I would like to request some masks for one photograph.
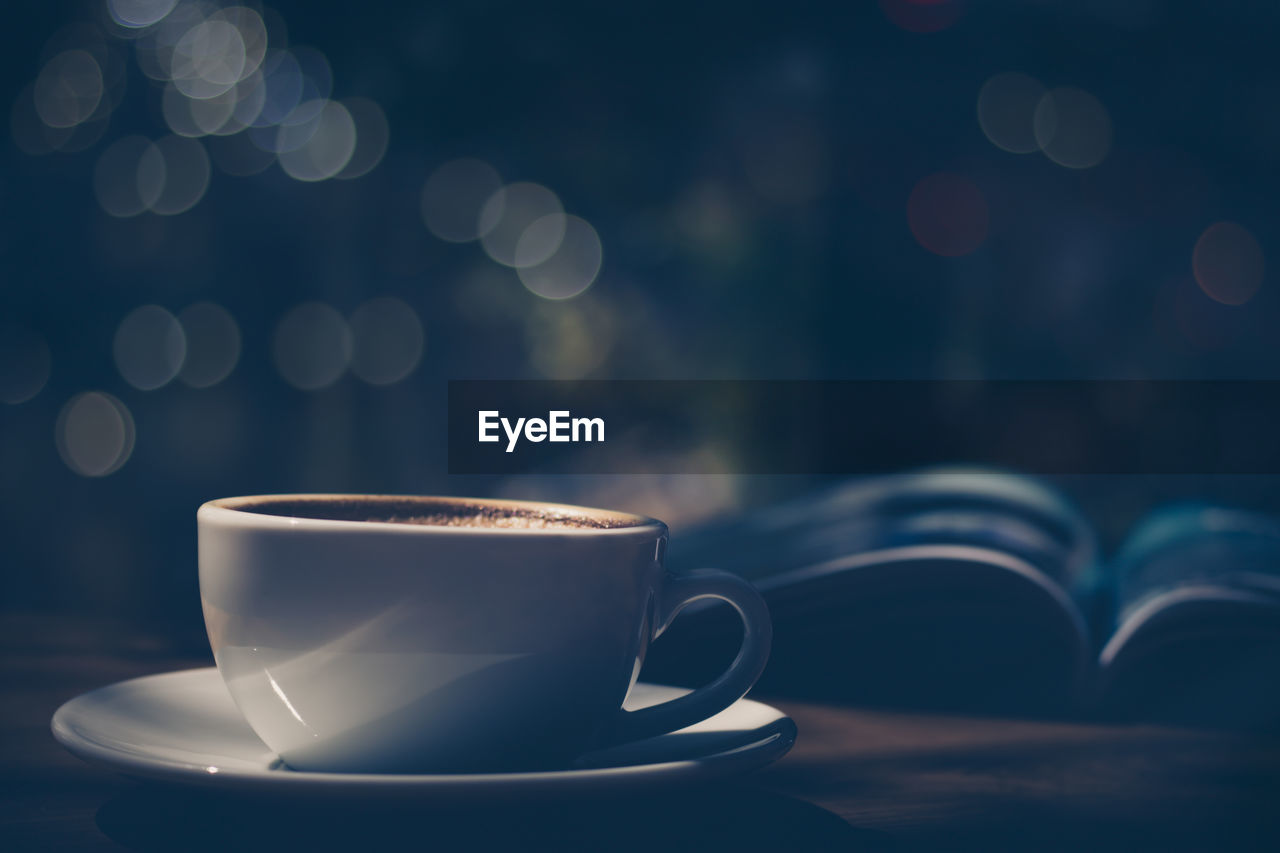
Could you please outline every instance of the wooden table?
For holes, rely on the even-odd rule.
[[[49,735],[48,718],[60,703],[88,689],[125,678],[210,663],[205,657],[177,656],[162,638],[34,616],[5,616],[0,625],[0,851],[33,849],[246,850],[421,848],[435,850],[995,850],[1280,850],[1280,742],[1158,727],[1118,727],[874,711],[774,700],[797,720],[801,736],[794,750],[779,763],[739,782],[622,800],[554,801],[443,809],[429,804],[353,808],[244,801],[141,786],[87,765],[63,751]]]

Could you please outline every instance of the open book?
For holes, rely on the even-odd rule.
[[[706,566],[736,571],[754,582],[769,602],[775,625],[774,654],[759,687],[764,692],[880,705],[1125,718],[1269,728],[1280,726],[1280,521],[1247,511],[1187,504],[1157,511],[1135,529],[1116,555],[1102,560],[1090,524],[1066,499],[1038,481],[1011,474],[966,470],[941,470],[858,480],[802,498],[673,534],[669,560],[674,571]],[[724,605],[690,607],[652,649],[645,676],[694,683],[714,676],[733,653],[741,633],[734,614]]]

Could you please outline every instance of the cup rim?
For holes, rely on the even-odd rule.
[[[436,495],[331,493],[280,493],[228,497],[207,501],[198,508],[197,520],[202,523],[216,523],[243,528],[351,531],[366,529],[398,535],[492,536],[512,537],[585,536],[615,536],[665,534],[668,526],[662,521],[640,514],[545,501]],[[549,527],[541,528],[473,527],[404,523],[381,520],[356,520],[304,517],[247,509],[257,503],[363,501],[373,503],[415,503],[457,506],[502,507],[554,512],[572,516],[605,516],[620,522],[616,527]]]

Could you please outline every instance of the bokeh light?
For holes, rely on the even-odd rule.
[[[251,139],[262,148],[276,153],[301,147],[308,141],[318,126],[322,112],[328,103],[332,85],[332,73],[327,60],[320,52],[309,48],[297,48],[291,51],[270,51],[263,65],[264,75],[262,102],[250,132]]]
[[[324,180],[335,177],[346,167],[356,148],[356,126],[349,112],[340,102],[327,101],[319,110],[314,119],[307,123],[309,131],[305,141],[295,147],[282,146],[279,155],[280,165],[287,174],[300,181],[311,182]],[[280,135],[289,134],[295,127],[281,126]]]
[[[482,248],[491,259],[506,266],[517,267],[517,247],[522,236],[532,224],[545,217],[563,213],[561,202],[554,192],[544,186],[529,182],[518,182],[502,187],[486,201],[480,211],[478,226]]]
[[[139,166],[140,195],[152,211],[161,215],[176,215],[191,209],[202,199],[209,186],[211,169],[209,159],[202,144],[198,140],[173,135],[157,140],[143,155]],[[156,179],[151,175],[159,175],[158,186],[153,189],[148,185]]]
[[[404,379],[416,368],[422,357],[424,341],[423,327],[414,309],[403,301],[393,297],[380,297],[368,301],[359,306],[350,318],[353,351],[350,366],[352,373],[364,381],[374,385],[389,385]]]
[[[150,210],[159,199],[165,188],[167,172],[165,156],[153,142],[143,150],[139,160],[136,172],[136,178],[139,198],[145,209]]]
[[[1036,110],[1047,91],[1040,82],[1025,74],[1014,72],[996,74],[988,79],[979,92],[977,103],[977,114],[981,129],[990,142],[1006,152],[1021,154],[1030,153],[1041,149],[1035,133],[1034,120]]]
[[[526,288],[541,297],[553,300],[569,299],[582,293],[595,281],[603,261],[602,245],[596,230],[585,220],[576,216],[563,216],[563,235],[554,253],[541,264],[518,268],[518,276]]]
[[[268,47],[268,32],[265,22],[257,10],[244,6],[232,6],[218,10],[210,15],[208,21],[215,24],[225,24],[231,28],[243,49],[244,62],[236,74],[236,82],[243,81],[259,69],[265,57]],[[225,50],[222,55],[224,65],[228,54]],[[235,41],[227,33],[228,43]]]
[[[333,177],[343,180],[358,178],[370,172],[381,162],[389,143],[389,126],[384,112],[376,102],[366,98],[354,97],[341,101],[354,123],[355,137],[355,147],[345,167]]]
[[[15,100],[10,113],[10,128],[12,138],[18,149],[31,156],[43,156],[53,152],[74,153],[88,149],[99,141],[107,128],[106,110],[100,105],[97,117],[70,127],[60,128],[51,127],[42,120],[36,110],[33,85],[25,86]]]
[[[195,388],[208,388],[220,383],[231,373],[239,360],[241,349],[241,337],[238,325],[229,312],[213,302],[199,302],[185,308],[177,317],[185,336],[186,354],[179,375],[184,383]]]
[[[157,23],[170,13],[177,4],[177,0],[108,0],[108,10],[114,21],[122,26],[130,28],[144,28]]]
[[[327,100],[315,99],[299,104],[280,124],[267,128],[256,128],[250,133],[250,137],[255,143],[276,154],[293,151],[306,145],[317,132]]]
[[[134,310],[123,319],[115,333],[112,350],[116,367],[127,383],[140,390],[154,390],[164,386],[176,377],[182,367],[186,352],[186,341],[182,326],[170,312],[157,305],[144,305]]]
[[[243,93],[240,86],[253,86],[251,81],[229,89],[224,93],[204,99],[193,99],[186,96],[172,83],[166,85],[162,99],[162,113],[166,123],[175,134],[193,138],[212,135],[229,135],[245,129],[256,114],[261,102],[253,97],[260,92],[260,87]]]
[[[94,190],[99,204],[106,213],[115,217],[126,218],[136,216],[147,210],[154,197],[144,198],[140,170],[145,157],[154,147],[150,141],[140,136],[128,136],[116,141],[102,152],[96,164],[94,174]],[[154,155],[149,159],[154,172]],[[153,183],[156,177],[152,175],[147,183]],[[154,187],[147,186],[148,192],[154,191]]]
[[[502,187],[502,181],[496,170],[487,163],[476,159],[465,158],[447,162],[435,170],[425,182],[421,198],[421,210],[424,223],[430,232],[441,240],[458,243],[473,241],[480,237],[480,217],[482,208]]]
[[[12,135],[15,143],[25,154],[42,155],[55,151],[70,153],[86,150],[96,144],[106,131],[111,114],[125,93],[127,68],[119,52],[106,38],[100,28],[88,22],[75,22],[62,28],[49,39],[42,52],[42,64],[33,83],[21,89],[10,113]]]
[[[553,255],[560,246],[564,236],[566,224],[566,216],[562,213],[552,213],[535,220],[524,230],[516,244],[512,266],[519,268],[530,267],[543,263]]]
[[[963,256],[977,250],[988,234],[989,213],[986,201],[979,188],[967,177],[949,173],[938,173],[924,178],[917,183],[909,197],[907,210],[910,229],[918,243],[930,252],[947,257]]]
[[[301,76],[301,91],[298,102],[300,105],[313,101],[327,102],[332,95],[333,75],[331,66],[326,56],[319,50],[306,46],[297,46],[290,49]],[[305,111],[285,116],[281,121],[287,123],[306,120],[312,115]]]
[[[240,132],[253,126],[258,121],[266,102],[267,92],[263,73],[259,70],[238,83],[236,87],[229,93],[230,99],[235,102],[231,117],[213,133],[219,136],[225,136]]]
[[[329,305],[318,302],[306,302],[294,307],[281,321],[274,332],[273,355],[276,368],[286,382],[301,390],[317,390],[335,383],[346,370],[352,355],[351,333],[346,321],[339,312]]]
[[[187,29],[202,19],[198,8],[192,3],[174,4],[167,15],[153,25],[142,28],[133,40],[135,57],[138,67],[147,78],[164,84],[170,80],[170,63],[173,46]]]
[[[104,93],[104,82],[101,67],[91,54],[83,50],[69,50],[54,57],[45,66],[34,84],[33,95],[37,112],[46,125],[53,128],[69,128],[88,120],[98,108]]]
[[[1260,245],[1252,233],[1244,227],[1232,222],[1219,222],[1209,226],[1201,235],[1194,246],[1192,264],[1195,278],[1200,287],[1210,298],[1227,305],[1241,305],[1253,298],[1262,284],[1264,272],[1264,256]]]
[[[133,418],[127,407],[115,397],[104,392],[85,392],[74,397],[65,404],[58,417],[55,428],[55,440],[61,458],[72,471],[85,477],[99,477],[108,475],[120,469],[129,459],[135,443],[135,430]]]
[[[218,10],[185,31],[177,40],[169,57],[169,78],[182,93],[193,99],[206,99],[224,94],[256,71],[264,59],[267,48],[267,31],[262,19],[254,10],[244,7],[232,7]]]
[[[1110,151],[1112,136],[1112,125],[1105,107],[1092,95],[1078,88],[1060,87],[1047,92],[1041,99],[1034,114],[1033,124],[1036,141],[1047,157],[1054,162],[1065,167],[1077,169],[1091,168],[1102,162]]]
[[[192,105],[198,103],[185,96],[172,82],[165,85],[161,100],[161,111],[166,124],[174,134],[190,137],[206,135],[209,131],[204,129],[193,114]]]
[[[153,25],[145,28],[134,42],[135,52],[139,67],[145,75],[159,82],[171,82],[173,74],[173,58],[177,44],[193,29],[205,21],[208,8],[198,2],[179,2],[173,6],[165,16]]]
[[[43,336],[29,329],[7,325],[0,328],[0,401],[11,405],[25,402],[36,396],[46,386],[51,370],[51,356],[49,347]]]
[[[121,28],[113,33],[132,42],[138,64],[146,76],[163,86],[160,102],[163,120],[175,137],[212,140],[235,138],[206,149],[173,142],[155,143],[158,150],[140,150],[135,142],[126,143],[99,167],[99,202],[113,216],[130,217],[148,209],[168,216],[188,209],[199,201],[209,183],[210,157],[229,175],[257,175],[278,161],[287,176],[303,182],[362,177],[378,165],[387,150],[390,129],[381,106],[365,97],[333,102],[333,71],[324,53],[311,47],[289,47],[282,18],[270,9],[192,0],[108,0],[108,14]],[[111,75],[96,52],[72,46],[52,59],[38,81],[15,100],[11,121],[14,139],[27,153],[38,154],[92,144],[106,127],[105,117],[114,107],[107,97],[124,86],[119,60],[111,59]],[[98,30],[94,30],[105,58],[115,57]],[[43,123],[37,114],[37,94],[49,120]]]
[[[94,175],[94,188],[99,204],[107,214],[127,219],[149,210],[161,215],[177,215],[190,209],[202,199],[209,186],[211,169],[208,156],[199,140],[171,134],[153,143],[141,137],[131,136],[116,141],[99,156]]]
[[[262,104],[252,123],[255,128],[272,128],[288,117],[302,101],[305,85],[302,69],[294,55],[290,51],[273,49],[269,51],[262,67]]]
[[[236,28],[227,21],[206,20],[187,31],[175,46],[171,58],[170,74],[174,85],[188,97],[199,99],[212,97],[228,91],[240,80],[247,63],[245,43]]]

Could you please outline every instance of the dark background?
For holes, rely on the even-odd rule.
[[[8,138],[0,144],[0,374],[9,382],[44,342],[50,375],[29,400],[0,406],[0,607],[13,611],[93,613],[155,626],[199,649],[203,643],[195,581],[194,509],[206,499],[235,494],[294,491],[444,492],[553,498],[636,510],[682,524],[811,486],[811,479],[684,476],[451,478],[445,473],[445,381],[458,378],[1073,378],[1269,379],[1278,377],[1276,261],[1280,75],[1273,51],[1280,10],[1267,4],[1089,0],[790,3],[758,8],[735,3],[281,2],[275,4],[292,46],[312,45],[330,60],[334,98],[367,97],[382,106],[391,131],[386,157],[364,178],[301,183],[274,166],[254,177],[229,176],[215,166],[201,202],[177,216],[110,217],[94,195],[94,164],[117,138],[167,136],[159,94],[97,2],[9,4],[0,33],[0,95],[11,105],[67,41],[65,27],[95,21],[126,78],[99,140],[81,151],[29,155]],[[424,182],[440,166],[459,157],[483,158],[507,181],[538,181],[597,229],[604,265],[589,290],[563,301],[540,298],[473,244],[445,243],[425,228],[420,208]],[[299,390],[280,376],[271,354],[279,323],[299,302],[322,301],[347,317],[368,299],[387,295],[412,307],[425,333],[421,359],[404,380],[378,387],[347,373],[319,390]],[[1010,71],[1088,92],[1104,107],[1112,132],[1103,158],[1090,168],[1066,168],[1039,152],[1012,154],[992,144],[977,117],[978,95],[989,78]],[[208,300],[234,316],[243,343],[235,370],[209,389],[177,381],[144,392],[124,380],[111,354],[118,326],[137,307],[154,303],[174,313]],[[1270,477],[1063,479],[1114,543],[1153,502],[1204,495],[1269,508],[1279,503]],[[137,442],[116,472],[100,477],[80,475],[58,453],[59,413],[84,391],[110,393],[132,414]],[[1194,275],[1196,241],[1217,222],[1237,223],[1215,266]]]

